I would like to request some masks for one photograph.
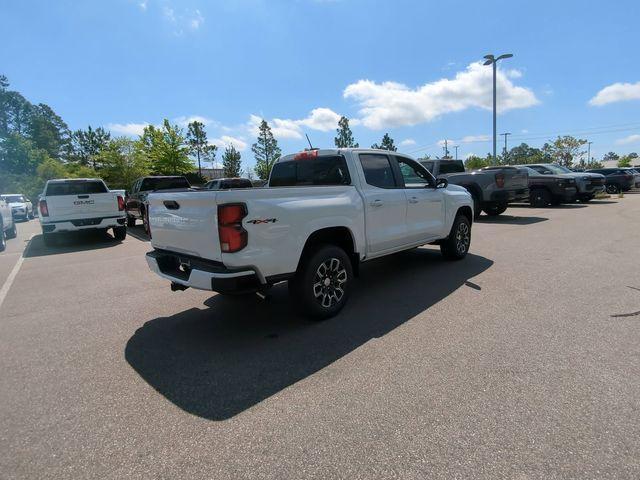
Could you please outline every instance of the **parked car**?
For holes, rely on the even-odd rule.
[[[605,176],[607,193],[614,194],[624,191],[628,191],[635,186],[635,178],[634,173],[625,168],[603,168],[599,169],[594,169],[588,170],[588,172],[600,174]]]
[[[15,222],[13,218],[12,211],[10,206],[5,199],[0,196],[0,252],[5,250],[6,246],[6,240],[14,238],[17,236],[17,232]]]
[[[446,178],[450,183],[462,186],[468,190],[472,196],[474,203],[474,211],[477,218],[482,210],[489,216],[501,215],[507,208],[509,202],[527,201],[529,196],[527,174],[509,166],[496,169],[467,172],[462,160],[434,159],[420,162],[437,178]]]
[[[149,233],[147,210],[147,198],[148,194],[155,191],[179,189],[187,189],[191,188],[190,184],[186,177],[182,176],[149,176],[136,179],[126,200],[126,205],[127,227],[134,227],[137,219],[142,221],[145,232]]]
[[[640,188],[640,168],[636,167],[633,167],[626,169],[635,176],[634,177],[635,188]]]
[[[577,193],[576,180],[569,175],[544,175],[526,166],[514,166],[517,168],[524,170],[528,175],[530,195],[529,196],[529,202],[533,207],[542,208],[552,205],[558,205],[562,203],[571,203],[575,200]],[[486,167],[487,170],[501,168],[499,167]]]
[[[582,172],[575,172],[565,167],[555,164],[532,164],[526,165],[544,175],[568,175],[576,180],[577,192],[577,199],[583,202],[587,202],[593,199],[597,193],[601,193],[605,191],[605,176],[596,173]]]
[[[0,196],[8,203],[11,208],[13,218],[16,219],[28,220],[33,218],[33,206],[30,200],[21,194],[4,194]]]
[[[321,318],[333,316],[344,306],[351,290],[353,276],[362,262],[429,243],[437,243],[446,259],[463,259],[470,247],[473,204],[470,194],[462,187],[448,184],[446,179],[437,180],[415,159],[393,152],[365,149],[327,149],[306,151],[282,157],[274,164],[267,188],[157,192],[148,196],[153,251],[146,254],[151,271],[171,281],[172,290],[182,290],[189,287],[226,293],[261,291],[276,283],[288,280],[292,298],[310,317]]]
[[[122,240],[126,239],[125,212],[125,202],[122,196],[109,191],[103,180],[96,178],[86,178],[82,179],[57,179],[47,181],[39,201],[40,220],[45,245],[54,245],[60,233],[89,230],[105,230],[112,229],[115,239]]]
[[[247,178],[221,178],[207,182],[204,186],[205,189],[214,190],[221,190],[235,188],[253,188],[253,184],[251,180]]]

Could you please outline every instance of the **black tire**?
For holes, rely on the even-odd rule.
[[[143,209],[141,212],[142,219],[144,232],[149,236],[151,236],[149,222],[148,213],[147,209]]]
[[[592,195],[588,195],[588,194],[580,197],[579,199],[581,203],[587,203],[593,199],[595,197]]]
[[[126,239],[127,231],[125,226],[119,226],[113,228],[113,235],[114,239],[119,241],[123,241]]]
[[[136,223],[136,221],[135,217],[127,216],[127,227],[131,228],[135,227]]]
[[[48,233],[43,233],[43,241],[46,246],[51,247],[56,246],[57,244],[57,239],[56,235]]]
[[[17,237],[17,230],[15,220],[14,221],[11,228],[6,233],[6,239],[13,239]]]
[[[487,203],[483,205],[483,210],[487,215],[492,216],[497,216],[503,213],[507,208],[507,204],[499,203]]]
[[[2,218],[1,216],[0,218],[0,252],[3,252],[6,248],[6,235],[4,229]]]
[[[460,260],[466,257],[469,250],[471,239],[471,224],[465,215],[458,214],[455,219],[448,237],[440,243],[441,254],[448,260]]]
[[[551,204],[552,200],[552,196],[548,190],[539,188],[531,190],[530,195],[530,205],[535,208],[543,208],[547,207]]]
[[[335,316],[345,305],[349,296],[353,276],[353,272],[350,258],[343,249],[332,245],[319,245],[305,255],[295,276],[289,282],[289,291],[296,306],[306,315],[315,320],[322,320]],[[338,299],[339,291],[342,293]]]
[[[615,184],[607,184],[606,187],[606,192],[609,194],[616,194],[621,192],[619,191],[621,191],[619,186]]]

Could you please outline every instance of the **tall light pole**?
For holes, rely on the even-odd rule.
[[[591,159],[591,157],[590,153],[592,141],[589,141],[588,144],[588,155],[587,164],[589,164]]]
[[[483,57],[487,60],[484,63],[485,66],[489,65],[493,65],[493,153],[494,163],[496,160],[497,141],[496,124],[496,85],[497,63],[500,60],[513,57],[513,54],[503,54],[497,57],[497,59],[494,55],[490,54]]]
[[[507,136],[512,134],[510,132],[506,132],[499,135],[504,136],[504,148],[503,155],[504,159],[502,160],[506,160],[507,154]]]
[[[458,145],[456,145],[454,146],[455,150],[455,160],[459,159],[458,158]]]

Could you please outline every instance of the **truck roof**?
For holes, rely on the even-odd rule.
[[[65,179],[53,179],[46,181],[49,183],[53,183],[72,182],[76,182],[97,181],[104,181],[100,178],[69,178]]]
[[[406,156],[412,158],[411,155],[400,152],[383,149],[362,148],[358,147],[359,148],[322,148],[306,149],[300,152],[291,153],[286,155],[281,156],[278,160],[279,161],[289,160],[290,158],[302,153],[316,151],[318,156],[327,155],[337,155],[344,152],[367,153],[384,153],[386,154],[391,153],[399,155]]]

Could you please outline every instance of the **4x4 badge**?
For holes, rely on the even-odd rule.
[[[271,218],[267,219],[258,219],[250,220],[246,223],[250,223],[255,225],[258,224],[274,223],[278,220],[275,218]]]

